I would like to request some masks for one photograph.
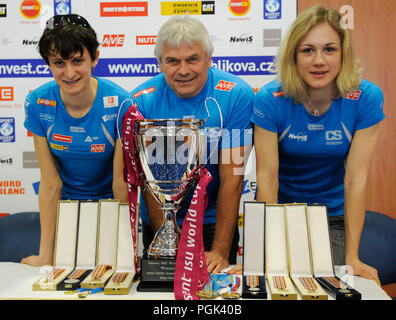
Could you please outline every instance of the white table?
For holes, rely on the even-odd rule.
[[[4,262],[0,264],[0,300],[44,300],[49,299],[54,300],[82,300],[75,295],[65,295],[63,291],[32,291],[32,284],[48,272],[49,267],[32,267],[24,264]],[[344,274],[344,268],[336,267],[336,275],[353,287],[362,294],[362,300],[392,300],[386,293],[375,281]],[[173,292],[166,293],[152,292],[138,292],[136,289],[138,283],[134,283],[127,295],[106,295],[102,292],[88,296],[85,300],[174,300],[174,296]],[[329,294],[329,301],[333,299]],[[268,298],[270,295],[267,286]]]

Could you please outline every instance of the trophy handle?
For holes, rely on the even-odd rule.
[[[212,97],[208,97],[205,99],[205,103],[204,103],[208,116],[207,118],[202,121],[205,123],[206,123],[207,119],[208,121],[210,117],[210,113],[207,105],[207,101],[209,100],[213,100],[216,104],[217,108],[218,108],[221,122],[221,130],[223,127],[223,119],[221,110],[219,105],[216,99]]]

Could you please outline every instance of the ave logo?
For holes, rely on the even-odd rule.
[[[125,35],[123,34],[105,34],[103,38],[102,45],[102,47],[123,47],[125,38]]]
[[[354,100],[358,100],[360,96],[361,92],[361,90],[355,90],[357,91],[353,91],[348,93],[344,95],[344,98]]]
[[[98,152],[104,152],[105,150],[105,144],[92,144],[91,147],[91,152],[97,153]]]
[[[236,84],[234,83],[223,80],[220,80],[217,84],[215,88],[215,89],[225,91],[230,91],[233,87]]]

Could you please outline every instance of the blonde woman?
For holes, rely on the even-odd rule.
[[[379,123],[384,119],[383,106],[383,94],[375,84],[361,78],[361,69],[358,61],[353,54],[349,32],[340,26],[340,13],[318,6],[314,6],[298,16],[281,45],[277,59],[278,79],[264,86],[255,97],[253,114],[251,119],[254,124],[254,141],[256,156],[257,184],[257,200],[269,203],[319,203],[328,205],[331,239],[335,264],[352,266],[354,274],[378,280],[377,271],[359,260],[358,251],[360,238],[365,216],[365,192],[369,166],[379,131]]]

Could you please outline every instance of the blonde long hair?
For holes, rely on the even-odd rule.
[[[327,9],[319,5],[315,5],[300,14],[292,24],[286,36],[282,42],[276,60],[277,73],[281,81],[284,95],[288,97],[292,97],[295,103],[301,102],[307,97],[306,84],[299,74],[296,65],[296,51],[300,42],[311,29],[313,27],[322,23],[327,23],[339,34],[342,50],[342,61],[340,71],[336,79],[337,97],[342,96],[356,89],[361,81],[361,73],[362,69],[359,61],[355,56],[352,47],[349,31],[341,26],[341,15],[335,10],[331,9]]]

